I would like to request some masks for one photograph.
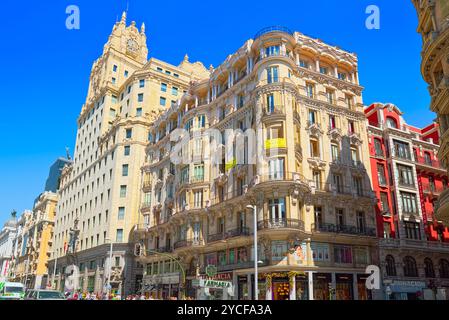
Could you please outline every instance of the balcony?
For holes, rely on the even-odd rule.
[[[254,261],[242,261],[237,263],[222,265],[218,265],[217,267],[217,271],[220,272],[231,271],[241,269],[249,269],[254,268]],[[259,267],[264,267],[270,265],[270,261],[268,260],[263,260],[261,264],[259,262]]]
[[[151,208],[152,204],[148,202],[144,202],[143,204],[142,202],[141,208],[141,212],[146,212],[151,211]]]
[[[293,35],[293,32],[289,29],[285,27],[281,26],[270,26],[272,27],[267,27],[261,30],[254,36],[254,40],[256,40],[262,36],[266,34],[271,33],[277,32],[286,33],[290,35]]]
[[[219,174],[214,180],[215,183],[220,186],[224,186],[227,183],[228,179],[228,175],[225,173],[219,173]]]
[[[170,247],[158,247],[160,248],[151,249],[147,250],[147,252],[148,256],[155,255],[157,255],[159,253],[170,253],[172,251]]]
[[[216,242],[238,237],[245,236],[249,236],[250,234],[250,229],[246,227],[242,227],[244,228],[240,228],[228,231],[229,232],[220,233],[208,236],[208,243]]]
[[[318,224],[313,224],[313,230],[316,232],[333,233],[353,235],[357,235],[375,237],[377,236],[375,228],[368,228],[366,227],[360,228],[356,226],[338,225],[331,224],[327,223],[320,223]]]
[[[447,189],[442,186],[437,186],[434,184],[427,183],[423,183],[422,185],[423,193],[432,196],[438,196],[442,194],[442,193]]]
[[[265,230],[270,229],[268,230],[277,229],[293,229],[303,231],[305,230],[303,221],[295,219],[282,219],[276,220],[267,220],[259,221],[258,224],[258,230]]]
[[[178,249],[190,246],[194,243],[192,241],[182,240],[180,241],[179,241],[174,244],[174,248],[175,250]]]
[[[285,116],[285,110],[284,106],[280,105],[279,106],[275,105],[271,106],[266,106],[263,110],[263,118],[269,117],[274,116]],[[265,119],[262,119],[262,120],[263,121]]]
[[[441,164],[438,160],[427,159],[424,157],[422,157],[418,156],[415,160],[415,162],[418,167],[436,170],[440,170],[445,171],[445,170]]]
[[[144,190],[148,190],[151,189],[152,185],[152,184],[151,180],[146,180],[148,181],[144,181],[143,184],[143,188]]]

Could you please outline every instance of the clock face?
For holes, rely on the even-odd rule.
[[[129,39],[127,43],[127,47],[129,51],[133,52],[137,52],[139,48],[138,42],[133,39]]]

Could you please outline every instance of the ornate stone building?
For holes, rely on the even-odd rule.
[[[218,67],[210,69],[210,77],[193,82],[179,103],[162,114],[151,127],[150,143],[146,150],[146,162],[143,168],[141,221],[136,230],[136,253],[144,267],[143,290],[157,296],[178,296],[185,290],[188,295],[201,299],[214,298],[255,299],[253,228],[254,213],[247,206],[255,207],[259,240],[259,299],[326,300],[368,299],[373,297],[365,288],[365,269],[368,264],[378,264],[376,226],[366,122],[359,80],[356,55],[280,26],[263,30],[232,54]]]
[[[67,267],[74,265],[78,267],[81,275],[77,288],[93,292],[105,291],[110,272],[112,290],[127,294],[134,291],[140,269],[132,255],[132,231],[139,218],[141,176],[140,171],[144,163],[149,127],[159,113],[174,104],[188,87],[189,82],[207,77],[209,73],[200,63],[189,63],[188,57],[177,67],[153,58],[148,61],[145,28],[143,23],[139,31],[135,22],[127,25],[125,12],[121,20],[115,24],[100,58],[93,63],[87,97],[79,117],[75,152],[72,163],[65,167],[62,174],[54,236],[55,249],[52,255],[50,264],[51,274],[55,271],[58,288],[64,290]],[[109,261],[111,241],[113,245],[112,261]]]
[[[15,281],[24,283],[27,288],[36,289],[46,288],[49,279],[48,268],[48,260],[53,249],[53,232],[58,195],[51,192],[45,192],[39,196],[34,205],[33,211],[29,211],[24,213],[18,222],[20,233],[18,231],[13,264],[14,271],[12,276]]]
[[[438,121],[440,125],[441,141],[441,147],[439,153],[439,158],[446,169],[449,169],[449,2],[446,0],[412,0],[417,11],[419,20],[418,31],[422,35],[423,41],[421,71],[424,79],[429,85],[429,90],[431,97],[431,110],[438,114]],[[439,208],[435,216],[449,225],[449,189],[441,194],[439,201]]]

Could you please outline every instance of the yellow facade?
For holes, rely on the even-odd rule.
[[[449,170],[449,59],[449,3],[445,0],[433,0],[429,1],[421,0],[413,0],[419,18],[418,32],[421,33],[423,40],[421,71],[424,79],[429,85],[429,90],[431,97],[431,110],[438,114],[438,121],[440,125],[440,134],[441,138],[440,143],[439,157],[445,167]],[[447,190],[440,195],[436,217],[440,220],[449,224],[449,191]]]
[[[373,195],[371,185],[367,132],[355,55],[299,33],[280,28],[266,30],[247,42],[221,65],[212,70],[209,78],[193,82],[178,105],[159,116],[151,128],[151,138],[143,171],[141,212],[143,221],[136,230],[136,241],[143,254],[139,261],[146,265],[143,284],[155,295],[164,296],[181,294],[183,278],[178,263],[182,265],[186,275],[187,294],[196,298],[204,298],[204,291],[194,289],[198,279],[205,277],[207,267],[217,267],[218,275],[231,280],[235,299],[251,299],[253,264],[253,214],[246,206],[256,206],[260,265],[259,299],[367,299],[363,276],[367,264],[376,263],[376,231]],[[232,137],[223,138],[228,130],[253,135],[254,144],[248,145],[246,138],[230,143]],[[184,129],[185,146],[178,148],[175,129]],[[175,154],[184,158],[180,164],[170,161]],[[211,139],[210,132],[218,133],[219,138]],[[217,156],[217,150],[225,150]]]
[[[48,277],[48,260],[52,252],[53,238],[53,232],[56,209],[58,198],[57,194],[46,192],[39,196],[35,204],[33,211],[25,213],[19,222],[22,223],[21,231],[18,236],[16,259],[14,269],[14,274],[15,280],[25,283],[28,288],[34,288],[38,289],[46,286]]]

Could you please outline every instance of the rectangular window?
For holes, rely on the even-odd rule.
[[[117,72],[118,67],[116,66],[118,65],[114,65],[113,68],[113,72]]]
[[[117,229],[116,234],[116,242],[118,243],[122,243],[123,241],[123,229]]]
[[[283,180],[284,178],[285,165],[284,164],[284,158],[278,158],[273,160],[269,160],[269,179],[272,180]]]
[[[120,196],[121,198],[125,198],[127,194],[127,187],[126,185],[122,185],[120,188]]]
[[[137,108],[136,111],[136,117],[141,117],[142,115],[142,108]]]
[[[399,158],[409,160],[411,160],[411,154],[409,144],[407,143],[395,140],[393,141],[394,147],[394,155]]]
[[[316,190],[322,190],[321,175],[321,171],[313,171],[313,180],[315,184]]]
[[[338,162],[339,160],[339,146],[336,144],[331,144],[331,151],[332,161],[334,162]]]
[[[339,193],[343,193],[343,180],[341,175],[339,174],[333,174],[333,185],[335,189],[335,191]]]
[[[131,139],[132,137],[132,129],[126,129],[126,139]]]
[[[388,194],[384,192],[381,192],[380,195],[380,202],[381,206],[382,214],[389,214],[390,212],[388,198]]]
[[[117,82],[115,77],[113,77],[112,80],[112,84],[116,84],[116,82]]]
[[[172,87],[172,95],[177,96],[178,95],[178,91],[179,91],[177,87]]]
[[[397,166],[399,177],[399,184],[403,186],[410,187],[414,187],[415,183],[414,182],[414,176],[412,167],[410,167],[398,164]]]
[[[131,147],[129,146],[125,146],[124,149],[124,156],[128,156],[130,155],[130,151]]]
[[[161,92],[167,92],[167,84],[163,83],[161,83]]]
[[[328,73],[328,68],[326,67],[320,67],[320,73],[323,74],[327,75]]]
[[[125,216],[125,209],[124,207],[120,207],[118,210],[118,220],[124,220]]]
[[[313,139],[311,139],[310,142],[310,152],[311,158],[320,158],[319,142],[317,140]]]
[[[197,190],[195,191],[194,192],[194,208],[197,209],[202,208],[203,206],[203,190]]]
[[[348,264],[352,264],[353,260],[352,259],[352,248],[349,246],[345,246],[335,245],[334,248],[334,255],[335,263]]]
[[[267,79],[268,83],[275,83],[279,82],[279,79],[278,74],[279,68],[277,67],[269,67],[271,68],[267,68]]]
[[[278,56],[280,53],[280,46],[271,46],[264,49],[266,50],[265,52],[267,57],[272,56]]]
[[[123,177],[127,177],[129,173],[128,170],[129,172],[129,166],[130,165],[126,164],[122,166],[122,175]]]
[[[385,171],[385,166],[383,164],[379,163],[378,162],[377,167],[378,177],[379,185],[383,186],[387,186],[386,176]]]
[[[124,72],[125,79],[127,76],[128,78],[129,73],[126,69]]]
[[[144,101],[144,95],[145,94],[142,93],[138,94],[138,102],[140,102],[140,103]]]
[[[347,78],[347,77],[346,73],[344,73],[338,72],[338,79],[342,80],[346,80]]]
[[[305,68],[309,68],[309,66],[308,62],[304,60],[300,60],[300,67]]]
[[[145,86],[145,80],[143,79],[142,78],[139,82],[139,88],[144,88]]]
[[[411,222],[404,222],[404,227],[407,240],[408,239],[420,240],[421,238],[420,224],[419,223]]]
[[[417,214],[418,212],[417,203],[417,199],[416,194],[401,192],[400,194],[402,206],[402,209],[403,213],[412,214]]]
[[[160,97],[160,105],[162,106],[166,106],[166,98],[162,97]]]
[[[307,97],[312,98],[314,98],[314,85],[310,83],[307,83],[306,86],[306,93]]]
[[[329,104],[334,104],[335,100],[335,91],[331,89],[326,89],[326,93],[327,99]]]
[[[275,199],[269,200],[269,205],[268,203],[269,209],[269,217],[272,222],[281,222],[285,221],[286,215],[285,198],[278,198],[280,199]]]

